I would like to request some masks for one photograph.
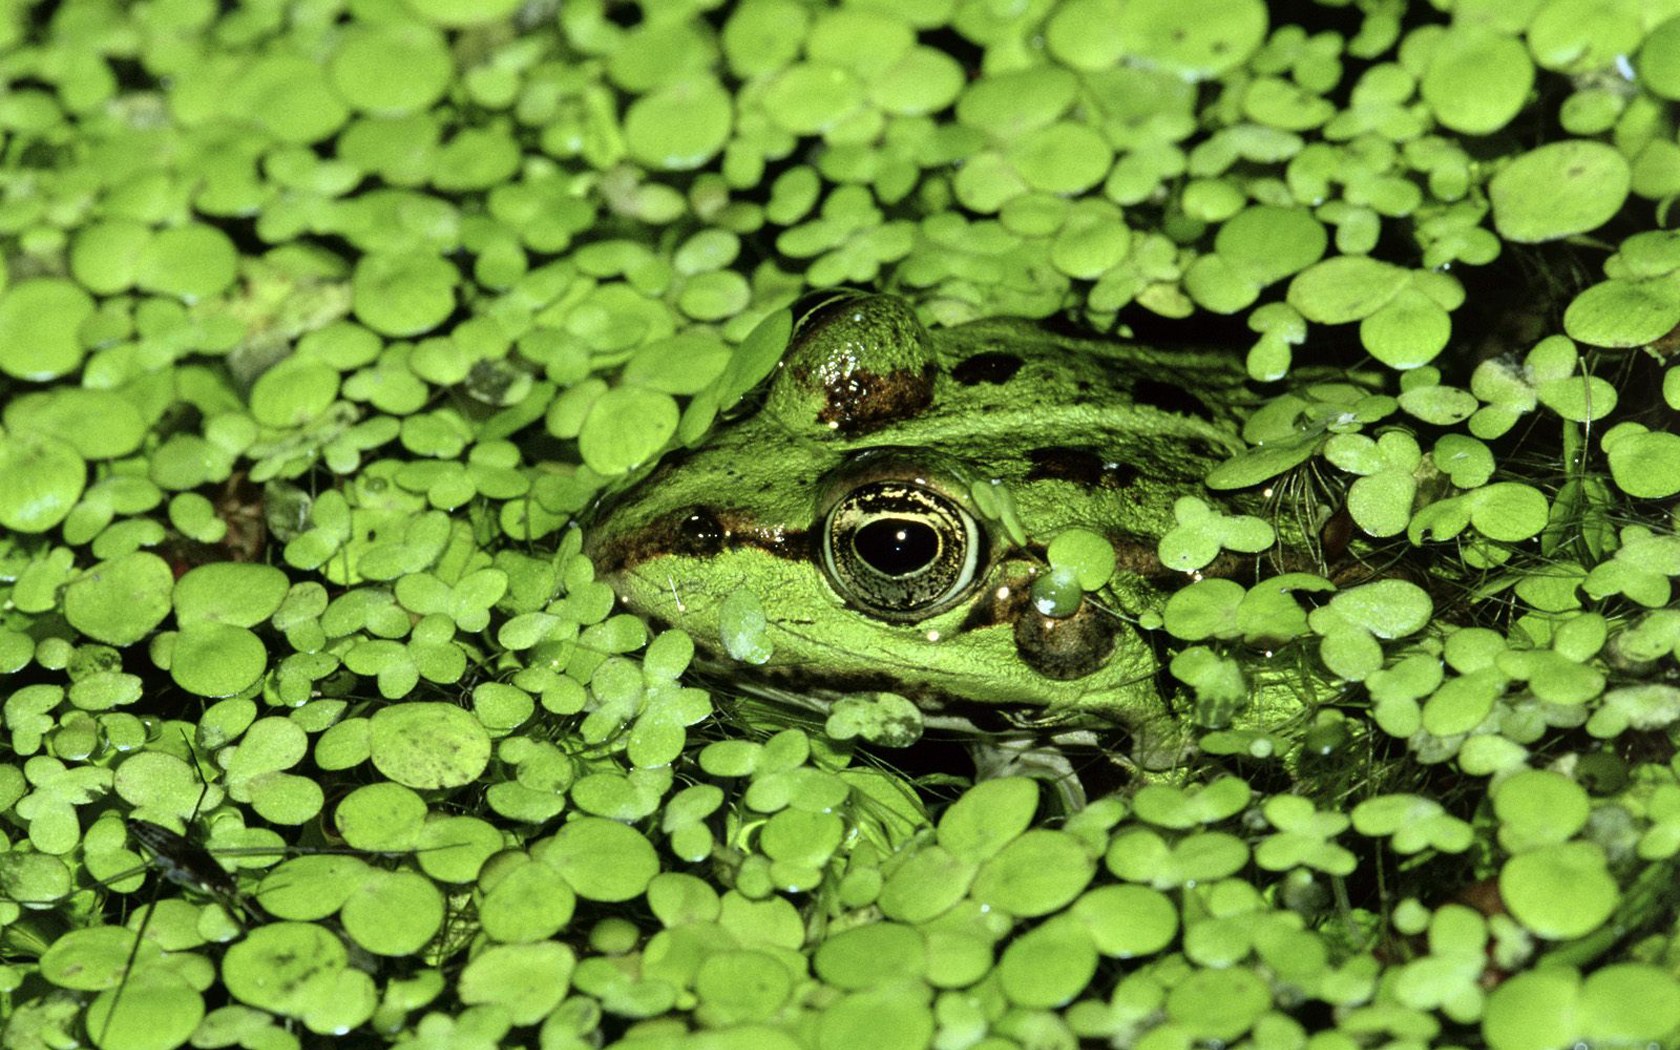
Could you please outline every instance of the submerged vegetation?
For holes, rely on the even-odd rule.
[[[0,7],[0,748],[0,1039],[8,1048],[357,1045],[912,1048],[1644,1047],[1680,1044],[1678,667],[1679,344],[1680,0],[1021,0],[659,0],[137,0],[64,0]],[[578,519],[607,490],[705,433],[775,365],[774,318],[803,291],[847,285],[897,292],[936,325],[1001,313],[1227,346],[1273,399],[1247,422],[1248,451],[1213,471],[1215,488],[1269,487],[1278,508],[1371,567],[1362,582],[1293,573],[1283,585],[1194,578],[1246,526],[1188,506],[1162,554],[1191,573],[1162,614],[1163,688],[1197,728],[1204,758],[1183,775],[1059,812],[1031,779],[969,782],[929,744],[864,747],[840,710],[828,725],[692,674],[693,640],[624,615],[583,554]],[[1243,727],[1245,698],[1298,677],[1335,687],[1293,736]],[[1357,366],[1377,388],[1306,379]]]

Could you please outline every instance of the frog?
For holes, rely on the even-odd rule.
[[[1158,547],[1185,495],[1233,512],[1262,510],[1257,494],[1212,493],[1203,481],[1210,469],[1245,447],[1240,427],[1257,400],[1241,363],[1225,350],[1165,347],[1056,330],[1026,318],[991,318],[929,329],[907,300],[888,294],[840,293],[803,312],[762,396],[694,448],[675,453],[602,507],[586,529],[585,552],[625,608],[651,622],[687,631],[702,662],[745,690],[829,710],[843,698],[884,694],[904,698],[933,725],[1027,727],[1041,734],[1125,727],[1138,739],[1139,765],[1160,770],[1184,761],[1186,735],[1165,698],[1160,612],[1171,593],[1196,577],[1164,566]],[[1075,528],[1103,536],[1114,550],[1114,572],[1069,610],[1034,597],[1053,539]],[[749,653],[725,639],[728,604],[744,597],[764,614],[763,646]],[[1200,573],[1251,571],[1224,554]]]

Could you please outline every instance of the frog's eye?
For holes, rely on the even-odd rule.
[[[984,554],[984,534],[973,515],[948,496],[912,481],[880,480],[857,485],[841,494],[823,518],[821,534],[821,564],[832,586],[849,604],[875,617],[898,621],[915,621],[948,607],[973,589]]]

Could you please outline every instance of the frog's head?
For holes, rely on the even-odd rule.
[[[1158,378],[1138,351],[1103,343],[1103,357],[1088,357],[1027,322],[987,322],[929,333],[902,299],[839,295],[803,318],[757,412],[723,427],[700,448],[672,459],[617,501],[590,527],[587,551],[629,610],[688,631],[703,652],[776,689],[823,696],[877,689],[900,693],[931,709],[952,700],[1036,708],[1051,717],[1095,714],[1134,723],[1161,711],[1154,650],[1134,621],[1161,602],[1156,539],[1172,522],[1170,506],[1236,438],[1230,426],[1138,403],[1133,387]],[[1115,545],[1119,566],[1113,579],[1070,615],[1046,615],[1029,594],[1051,537],[1074,526],[1102,533]],[[761,609],[762,635],[741,628]]]

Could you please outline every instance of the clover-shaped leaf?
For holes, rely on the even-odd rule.
[[[1401,966],[1395,978],[1395,997],[1410,1008],[1418,1010],[1440,1009],[1450,1017],[1466,1022],[1476,1019],[1482,1007],[1483,995],[1480,983],[1488,959],[1487,924],[1479,913],[1464,905],[1450,904],[1437,909],[1431,917],[1428,936],[1429,952]]]
[[[1609,643],[1616,660],[1634,664],[1644,664],[1680,650],[1680,610],[1662,609],[1646,613],[1611,637]]]
[[[1603,691],[1605,676],[1604,671],[1555,650],[1510,651],[1503,655],[1498,664],[1499,670],[1514,679],[1528,681],[1530,690],[1541,700],[1559,704],[1581,704],[1599,696]]]
[[[433,575],[425,573],[410,573],[398,579],[395,588],[395,597],[406,609],[423,616],[436,613],[448,616],[461,631],[470,632],[482,631],[489,623],[489,610],[506,593],[507,575],[499,569],[487,568],[470,573],[451,587]]]
[[[349,540],[351,533],[351,514],[349,505],[343,494],[336,490],[329,490],[320,494],[311,504],[309,510],[310,527],[286,544],[284,556],[288,564],[298,568],[309,569],[318,567],[326,562]]]
[[[1480,363],[1471,375],[1470,390],[1483,404],[1471,418],[1468,429],[1478,438],[1491,439],[1506,433],[1522,415],[1534,410],[1539,402],[1538,393],[1528,379],[1525,369],[1506,358],[1491,358]]]
[[[1105,856],[1105,863],[1110,871],[1123,880],[1152,886],[1159,890],[1173,889],[1204,881],[1221,879],[1240,869],[1249,859],[1249,850],[1242,840],[1225,832],[1209,831],[1196,832],[1172,844],[1154,830],[1135,826],[1122,831],[1114,837]]]
[[[1432,424],[1444,426],[1454,424],[1470,417],[1479,407],[1474,395],[1464,389],[1440,384],[1440,370],[1425,366],[1406,373],[1402,377],[1402,392],[1397,400],[1401,409],[1411,416]]]
[[[1621,490],[1631,496],[1646,499],[1663,499],[1680,492],[1680,436],[1662,430],[1652,431],[1635,422],[1623,422],[1609,429],[1602,439],[1612,478]]]
[[[1334,584],[1320,576],[1307,573],[1284,573],[1258,582],[1245,593],[1236,611],[1236,623],[1246,644],[1275,648],[1287,641],[1309,633],[1307,614],[1293,594],[1298,591],[1321,593],[1334,590]]]
[[[1250,801],[1253,793],[1245,782],[1236,777],[1224,776],[1199,789],[1183,789],[1167,785],[1150,785],[1141,789],[1134,800],[1134,811],[1139,818],[1161,827],[1181,830],[1222,821],[1241,811]]]
[[[1241,585],[1232,580],[1210,577],[1195,582],[1175,592],[1169,599],[1163,612],[1165,626],[1168,632],[1181,639],[1194,641],[1210,638],[1232,638],[1238,635],[1237,611],[1246,593]]]
[[[1221,490],[1244,488],[1255,485],[1289,471],[1310,459],[1319,446],[1322,436],[1316,433],[1301,433],[1260,444],[1244,450],[1217,465],[1207,476],[1205,480],[1210,489]]]
[[[1282,378],[1288,372],[1292,359],[1292,347],[1305,341],[1308,326],[1297,310],[1285,303],[1266,303],[1250,312],[1248,316],[1249,327],[1260,334],[1248,353],[1245,363],[1249,375],[1258,381],[1270,381]]]
[[[1639,841],[1638,853],[1642,860],[1656,860],[1669,858],[1680,852],[1680,784],[1666,783],[1654,787],[1646,804],[1644,815],[1649,822]]]
[[[1274,542],[1275,534],[1270,525],[1258,518],[1247,515],[1226,515],[1194,496],[1183,496],[1175,501],[1173,511],[1177,524],[1164,535],[1158,544],[1158,553],[1164,567],[1189,572],[1208,565],[1225,549],[1249,553],[1264,550]]]
[[[1532,537],[1544,529],[1548,519],[1548,500],[1538,489],[1522,482],[1507,481],[1493,483],[1430,504],[1416,513],[1407,529],[1409,538],[1418,543],[1426,538],[1438,540],[1452,538],[1469,525],[1489,539],[1504,542],[1515,542]]]
[[[1581,587],[1589,596],[1599,599],[1618,593],[1647,608],[1657,608],[1668,604],[1671,592],[1670,577],[1680,576],[1680,537],[1656,533],[1642,526],[1630,525],[1620,532],[1621,545],[1612,558],[1593,567],[1582,582]]]
[[[825,732],[837,741],[859,737],[884,747],[908,747],[921,738],[924,727],[921,711],[912,703],[899,695],[884,693],[845,696],[834,702],[825,724]]]
[[[1680,1022],[1680,993],[1669,974],[1647,963],[1625,963],[1602,966],[1584,978],[1573,966],[1544,967],[1517,975],[1491,992],[1482,1022],[1490,1045],[1505,1046],[1537,1045],[1542,1040],[1551,1045],[1589,1044],[1610,1041],[1659,1042]]]
[[[1474,488],[1485,484],[1494,471],[1495,464],[1491,450],[1481,441],[1465,435],[1448,433],[1443,435],[1437,440],[1431,453],[1431,460],[1436,468],[1451,479],[1455,487],[1462,489]]]
[[[1610,383],[1598,377],[1582,374],[1577,349],[1566,336],[1554,335],[1542,340],[1527,355],[1525,362],[1531,380],[1535,385],[1539,401],[1564,418],[1578,422],[1589,422],[1608,416],[1617,403],[1616,390]]]
[[[1175,654],[1169,666],[1172,676],[1194,689],[1196,697],[1195,721],[1199,726],[1226,726],[1248,701],[1250,688],[1239,661],[1219,654],[1204,646],[1191,646]]]
[[[1345,590],[1333,597],[1328,604],[1312,611],[1308,617],[1309,626],[1324,639],[1319,653],[1334,673],[1353,680],[1362,680],[1381,668],[1382,654],[1376,639],[1395,639],[1422,629],[1434,607],[1426,592],[1415,585],[1402,580],[1384,580]]]
[[[1642,731],[1662,730],[1680,720],[1680,688],[1665,684],[1652,682],[1605,690],[1585,727],[1590,734],[1601,739],[1611,739],[1631,729]]]
[[[1443,807],[1432,799],[1406,794],[1388,794],[1369,799],[1356,805],[1351,814],[1353,825],[1359,833],[1371,837],[1389,837],[1396,852],[1408,855],[1431,849],[1451,853],[1463,852],[1473,842],[1474,834],[1470,824],[1446,813]]]
[[[1255,859],[1260,866],[1269,870],[1281,871],[1304,866],[1335,875],[1348,875],[1356,867],[1356,858],[1350,851],[1329,841],[1348,827],[1350,818],[1339,813],[1317,811],[1310,800],[1299,796],[1281,795],[1268,800],[1264,807],[1264,815],[1279,832],[1263,839],[1256,849]]]
[[[1341,469],[1361,475],[1350,488],[1347,499],[1348,510],[1362,529],[1373,536],[1391,536],[1405,531],[1417,489],[1416,470],[1422,454],[1415,440],[1404,431],[1387,431],[1374,440],[1359,434],[1335,434],[1325,445],[1324,456]]]

